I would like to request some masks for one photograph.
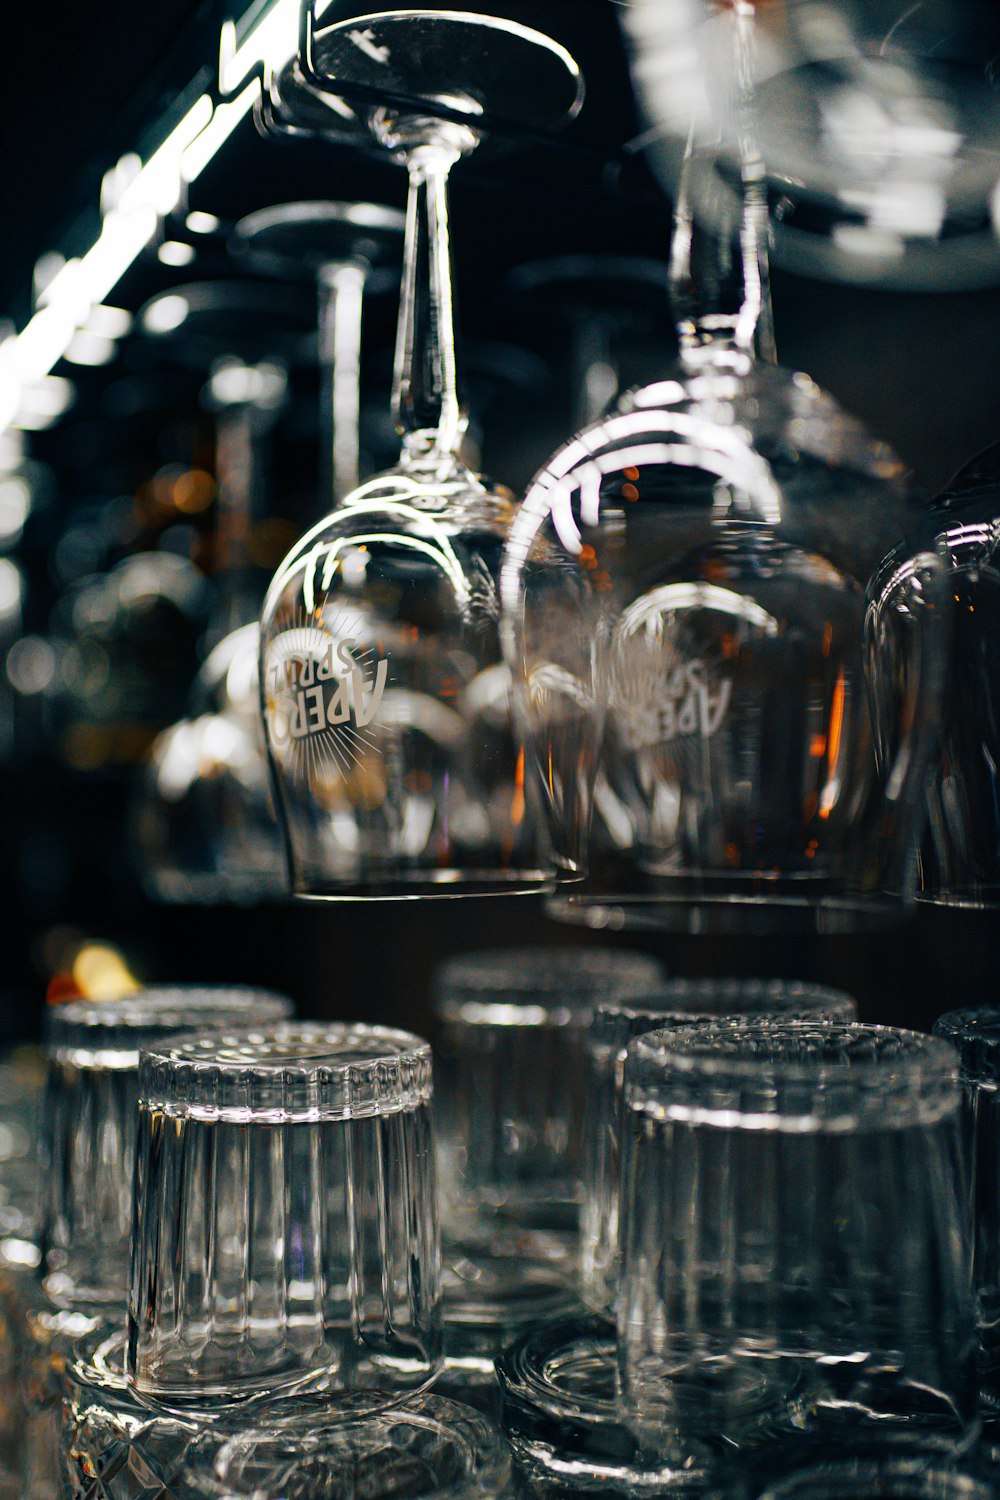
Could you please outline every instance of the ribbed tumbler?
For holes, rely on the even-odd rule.
[[[1000,1007],[958,1009],[939,1018],[933,1032],[956,1048],[960,1059],[960,1074],[973,1221],[974,1265],[978,1302],[981,1398],[993,1416],[1000,1410]]]
[[[428,1383],[440,1362],[439,1257],[431,1113],[431,1048],[416,1036],[378,1026],[305,1023],[184,1040],[142,1054],[133,1251],[128,1313],[127,1373],[141,1395],[177,1406],[211,1410],[253,1397],[274,1396],[318,1384],[327,1389],[370,1389],[374,1407]]]
[[[663,979],[662,965],[652,957],[628,950],[542,946],[462,954],[442,964],[435,982],[435,1011],[440,1029],[443,1152],[445,1187],[451,1222],[486,1211],[485,1232],[491,1235],[495,1218],[556,1231],[575,1228],[579,1186],[581,1125],[585,1090],[584,1048],[587,1027],[597,1003],[610,995],[647,988]]]
[[[23,1428],[20,1434],[21,1500],[54,1500],[59,1493],[58,1437],[64,1370],[75,1340],[98,1327],[104,1317],[122,1314],[127,1294],[140,1048],[181,1032],[202,1032],[230,1024],[271,1024],[292,1014],[293,1004],[287,997],[254,987],[187,985],[146,989],[112,1002],[81,1001],[49,1010],[46,1017],[47,1082],[42,1124],[42,1147],[45,1166],[40,1236],[41,1264],[24,1312],[25,1351],[20,1374]]]
[[[41,1236],[46,1292],[59,1304],[105,1304],[119,1311],[127,1284],[139,1058],[140,1049],[182,1032],[216,1030],[222,1027],[271,1024],[290,1017],[294,1007],[287,997],[254,987],[178,986],[151,988],[112,1002],[80,1002],[54,1008],[46,1015],[46,1044],[49,1066],[43,1130],[47,1167]]]
[[[575,1266],[582,1120],[584,1107],[586,1031],[596,1003],[610,994],[634,992],[663,981],[660,962],[639,952],[591,947],[541,946],[467,953],[448,960],[437,972],[434,998],[439,1037],[445,1319],[448,1359],[460,1361],[469,1377],[477,1370],[492,1380],[492,1357],[531,1326],[576,1312]]]
[[[837,990],[795,981],[724,978],[670,980],[644,994],[603,1001],[595,1011],[587,1039],[588,1082],[583,1134],[583,1186],[580,1219],[580,1277],[582,1298],[593,1310],[614,1315],[617,1292],[617,1257],[619,1182],[619,1121],[625,1051],[631,1041],[647,1032],[744,1017],[772,1017],[776,1019],[855,1020],[857,1006],[851,997]]]
[[[751,1445],[765,1432],[817,1431],[855,1442],[875,1432],[880,1443],[960,1449],[976,1434],[975,1320],[956,1056],[942,1041],[907,1031],[847,1023],[749,1021],[645,1035],[631,1045],[625,1063],[618,1332],[623,1412],[637,1434],[676,1456],[694,1439],[710,1435],[732,1446]]]

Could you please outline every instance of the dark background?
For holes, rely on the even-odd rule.
[[[806,940],[591,936],[550,924],[535,899],[289,907],[256,910],[154,907],[141,896],[123,848],[126,777],[69,773],[42,737],[4,776],[0,802],[8,1025],[22,1035],[34,1031],[57,957],[74,933],[116,942],[143,980],[247,980],[285,987],[309,1013],[425,1026],[429,972],[442,955],[457,949],[511,942],[605,942],[657,951],[677,974],[743,973],[821,979],[853,991],[867,1019],[922,1026],[955,1004],[991,1002],[1000,943],[995,915],[921,909],[904,928],[888,934]],[[548,30],[578,55],[588,82],[588,103],[562,144],[475,158],[455,172],[453,203],[460,313],[469,343],[510,339],[533,347],[555,371],[549,399],[510,409],[486,445],[487,468],[518,485],[570,431],[565,328],[554,318],[517,310],[503,290],[508,270],[538,256],[584,250],[665,256],[671,207],[641,161],[623,149],[638,131],[612,0],[511,0],[490,8]],[[0,175],[0,310],[21,326],[30,311],[31,266],[44,250],[83,251],[96,233],[100,176],[123,150],[141,149],[143,134],[205,62],[209,77],[218,35],[219,7],[181,0],[157,7],[107,0],[97,7],[56,3],[5,15],[7,54]],[[1000,437],[1000,292],[907,295],[810,283],[778,270],[773,291],[782,363],[803,368],[902,453],[920,485],[933,492],[967,457]],[[108,421],[107,386],[146,370],[146,355],[129,345],[114,369],[79,377],[79,400],[69,420],[32,444],[58,477],[58,494],[28,538],[36,597],[30,628],[43,631],[55,590],[48,558],[73,506],[90,493],[124,493],[156,464],[148,435],[129,436]],[[342,147],[260,140],[248,120],[192,190],[190,204],[231,220],[262,205],[313,195],[403,203],[403,174]],[[151,294],[191,277],[231,273],[220,248],[208,245],[194,268],[172,272],[146,255],[110,299],[134,310]],[[309,517],[308,432],[287,449],[283,512],[299,526]],[[365,361],[380,392],[391,344],[394,300],[385,297],[369,317]],[[635,359],[668,363],[672,343],[665,309]],[[385,435],[372,428],[369,457],[383,463]]]

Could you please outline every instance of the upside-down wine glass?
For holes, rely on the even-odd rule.
[[[510,292],[535,323],[561,323],[568,343],[568,362],[572,393],[571,419],[575,430],[595,422],[641,374],[623,375],[624,368],[645,372],[651,354],[661,355],[663,338],[671,334],[666,262],[644,256],[573,253],[530,262],[515,268],[508,280]]]
[[[321,388],[319,486],[324,506],[329,496],[336,504],[357,487],[360,480],[360,424],[362,319],[365,298],[397,282],[399,253],[406,219],[398,209],[370,202],[304,201],[283,203],[256,211],[237,222],[231,242],[232,253],[264,274],[294,279],[307,274],[316,282],[318,318],[318,353]]]
[[[284,402],[275,398],[269,363],[247,369],[228,362],[213,372],[208,401],[216,411],[219,533],[229,586],[221,615],[222,631],[196,680],[189,715],[162,734],[154,745],[137,814],[145,877],[156,898],[167,901],[259,901],[284,896],[287,884],[284,855],[273,812],[259,709],[259,595],[249,586],[248,554],[252,518],[259,509],[264,465],[261,449],[268,411],[273,421]],[[283,285],[263,288],[265,306],[304,278],[315,284],[318,306],[318,357],[321,387],[318,469],[321,494],[338,499],[358,483],[362,307],[368,291],[379,288],[402,240],[403,214],[378,204],[316,201],[280,204],[258,211],[237,223],[229,245],[235,257],[263,275],[279,278]],[[171,334],[179,297],[189,309],[179,328],[203,325],[215,304],[200,308],[182,288],[155,299],[143,312],[146,328]],[[261,319],[222,332],[236,343],[262,340]],[[214,296],[239,294],[239,284],[224,283]]]
[[[454,326],[447,182],[451,167],[480,144],[476,120],[486,107],[525,125],[549,129],[577,111],[583,94],[579,71],[565,50],[535,31],[485,15],[401,10],[307,31],[309,73],[336,97],[340,82],[357,83],[391,94],[416,94],[461,116],[458,121],[382,106],[360,111],[339,103],[342,130],[407,168],[410,184],[393,406],[403,445],[399,466],[360,485],[294,548],[275,576],[264,605],[261,634],[261,676],[264,717],[279,816],[284,826],[295,894],[316,897],[406,897],[525,891],[544,886],[548,873],[533,847],[534,829],[525,807],[522,763],[509,722],[509,676],[499,656],[497,580],[502,547],[514,513],[513,496],[470,473],[458,455],[466,419],[460,396]]]
[[[1000,604],[1000,571],[997,566],[1000,537],[1000,469],[998,448],[995,444],[968,462],[931,504],[930,515],[949,566],[949,582],[955,605],[947,700],[942,717],[939,757],[930,790],[928,829],[921,851],[918,898],[935,904],[982,909],[1000,907],[1000,661],[996,626]]]
[[[729,10],[739,61],[741,158],[734,166],[692,137],[676,223],[670,274],[681,347],[680,364],[660,381],[627,394],[616,410],[565,445],[534,480],[512,530],[501,573],[504,648],[517,685],[520,719],[559,869],[568,882],[551,904],[556,915],[593,926],[653,926],[694,931],[843,930],[886,924],[904,910],[915,880],[913,848],[942,677],[943,566],[916,542],[918,514],[903,485],[901,464],[807,378],[765,362],[774,347],[769,316],[766,197],[751,130],[752,7],[742,2]],[[603,775],[626,820],[615,855],[586,879],[594,787]],[[702,224],[731,226],[721,234],[703,232]]]
[[[272,358],[249,364],[234,356],[215,361],[201,401],[215,415],[217,518],[215,545],[218,556],[216,602],[206,635],[208,653],[191,689],[187,713],[156,736],[134,798],[132,828],[136,864],[152,899],[168,903],[252,902],[280,897],[284,890],[283,856],[271,808],[257,701],[257,626],[252,622],[259,606],[252,556],[254,524],[260,517],[267,439],[287,400],[285,366]],[[215,319],[237,289],[229,282],[213,287],[182,289],[155,298],[145,309],[147,324],[155,329],[159,318],[186,305],[195,330],[206,314]],[[207,301],[198,318],[198,299],[187,300],[195,292],[204,292]],[[253,337],[268,319],[262,308]]]
[[[891,0],[788,0],[759,6],[761,72],[754,117],[773,208],[775,261],[806,277],[898,289],[942,291],[994,286],[1000,261],[995,190],[1000,162],[1000,122],[993,106],[995,61],[1000,45],[1000,16],[990,0],[923,0],[919,5],[898,6]],[[727,58],[725,10],[713,0],[634,0],[617,11],[631,51],[636,98],[650,128],[644,137],[649,164],[673,197],[691,113],[717,118],[734,70]]]

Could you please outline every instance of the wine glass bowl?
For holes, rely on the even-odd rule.
[[[353,894],[356,882],[399,894],[444,893],[460,878],[462,890],[537,886],[544,877],[515,863],[524,810],[523,777],[509,730],[508,679],[499,661],[495,578],[514,499],[462,476],[445,483],[402,472],[367,482],[293,551],[274,581],[265,606],[262,679],[270,752],[285,816],[296,884],[315,894]]]
[[[511,534],[500,579],[505,651],[519,688],[521,720],[559,866],[569,880],[584,878],[595,785],[603,777],[624,824],[615,870],[557,894],[552,909],[569,921],[707,931],[798,929],[836,931],[885,923],[913,891],[906,827],[916,815],[940,691],[939,650],[945,599],[943,566],[934,552],[911,547],[912,568],[885,563],[916,529],[899,462],[808,379],[708,345],[693,350],[672,377],[629,394],[616,411],[566,445],[534,480]]]
[[[918,898],[935,904],[987,909],[1000,905],[1000,816],[997,793],[1000,736],[997,713],[1000,666],[997,650],[1000,598],[1000,453],[995,445],[970,461],[931,504],[930,519],[947,562],[950,589],[954,603],[948,691],[942,720],[939,756],[930,790],[928,828],[921,853]]]
[[[269,791],[267,764],[259,718],[258,627],[250,623],[228,633],[210,652],[193,685],[189,715],[160,733],[153,745],[133,807],[134,835],[141,852],[144,880],[153,898],[170,903],[256,902],[284,897],[286,890],[285,864]]]
[[[555,42],[516,24],[466,13],[395,11],[317,30],[308,8],[300,69],[311,87],[334,95],[343,83],[367,93],[371,107],[354,115],[359,143],[407,168],[410,187],[392,408],[403,446],[398,466],[359,485],[293,549],[276,574],[263,608],[260,677],[273,778],[296,894],[325,897],[405,897],[535,891],[548,882],[526,803],[522,756],[509,721],[509,678],[500,655],[496,579],[514,508],[512,493],[471,473],[458,454],[468,421],[461,396],[454,322],[447,188],[451,167],[479,146],[487,105],[533,129],[550,128],[578,109],[583,89],[576,64]]]

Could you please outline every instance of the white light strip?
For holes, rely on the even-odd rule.
[[[298,0],[277,0],[236,49],[232,44],[236,28],[227,22],[220,40],[220,81],[224,94],[245,85],[237,95],[214,108],[208,94],[200,96],[136,175],[113,208],[105,214],[99,238],[84,256],[67,262],[45,288],[45,305],[38,309],[21,332],[0,345],[0,435],[16,417],[23,389],[44,379],[64,355],[78,330],[84,327],[94,308],[102,304],[154,235],[161,217],[178,207],[185,185],[197,179],[252,107],[260,89],[257,80],[245,82],[255,68],[279,69],[298,49]]]
[[[240,88],[255,69],[262,65],[268,69],[277,71],[296,53],[298,46],[299,0],[278,0],[237,49],[234,44],[236,28],[233,22],[224,23],[220,39],[220,55],[219,78],[221,91],[227,95]]]
[[[95,306],[103,302],[155,233],[160,216],[175,207],[182,193],[181,161],[185,150],[213,119],[211,98],[202,95],[143,167],[114,208],[105,215],[98,240],[82,258],[68,261],[46,287],[45,306],[39,309],[19,335],[3,346],[3,385],[13,382],[20,388],[45,378],[64,354],[77,330],[83,327]],[[15,394],[5,389],[0,397],[0,409],[8,416]]]
[[[183,152],[180,165],[181,173],[185,182],[191,183],[200,175],[240,122],[252,108],[259,92],[259,84],[255,79],[233,100],[217,106],[207,126]]]

